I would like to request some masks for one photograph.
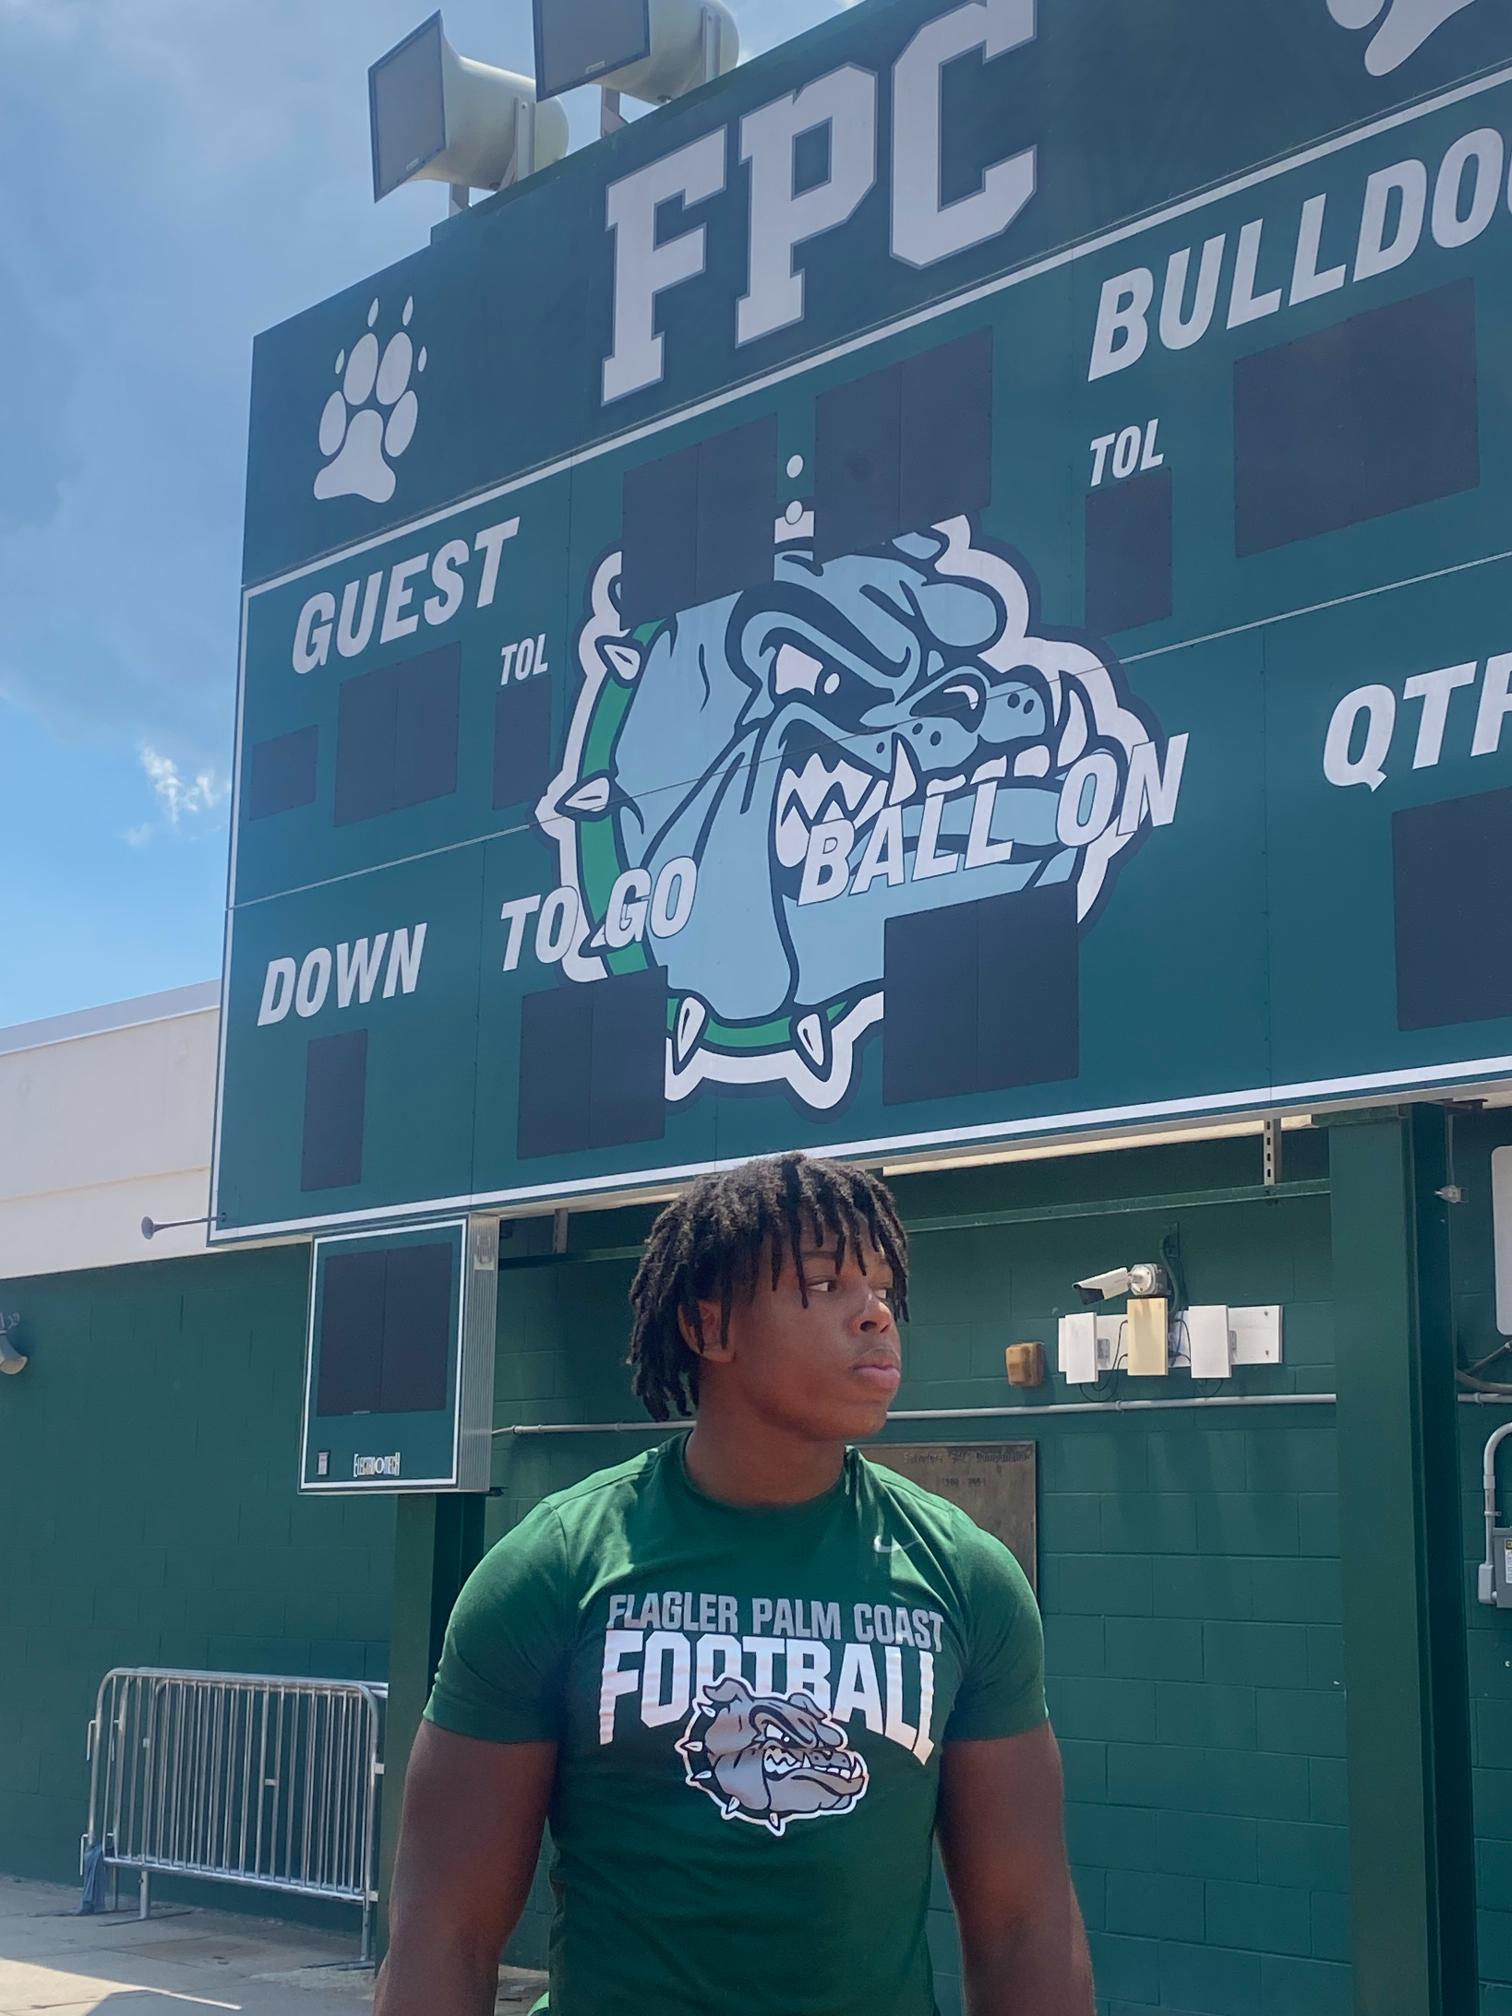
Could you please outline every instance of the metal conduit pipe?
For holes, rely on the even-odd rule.
[[[889,1422],[911,1422],[1058,1416],[1070,1414],[1280,1406],[1332,1405],[1337,1397],[1331,1393],[1288,1393],[1284,1394],[1210,1396],[1181,1399],[1088,1401],[1034,1405],[896,1411],[888,1416]],[[493,1429],[494,1438],[582,1434],[666,1433],[678,1423],[630,1422],[520,1424]]]
[[[1497,1520],[1497,1495],[1496,1456],[1500,1445],[1512,1435],[1512,1422],[1506,1422],[1494,1429],[1486,1442],[1482,1459],[1486,1556],[1481,1565],[1477,1584],[1479,1600],[1483,1603],[1494,1603],[1494,1555]]]

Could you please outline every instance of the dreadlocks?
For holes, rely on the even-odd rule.
[[[629,1295],[634,1316],[629,1356],[635,1394],[657,1422],[692,1412],[697,1399],[700,1360],[683,1339],[681,1318],[698,1334],[698,1303],[719,1300],[722,1338],[727,1336],[733,1304],[754,1294],[761,1266],[769,1265],[774,1289],[788,1254],[794,1259],[805,1307],[809,1297],[800,1254],[806,1235],[834,1241],[837,1271],[851,1251],[863,1262],[873,1248],[882,1254],[893,1274],[892,1306],[899,1318],[907,1318],[907,1241],[893,1198],[879,1179],[858,1169],[792,1152],[703,1177],[660,1213],[651,1230]]]

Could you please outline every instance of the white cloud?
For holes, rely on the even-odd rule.
[[[206,768],[187,780],[173,758],[144,743],[139,748],[140,762],[162,809],[162,817],[170,828],[177,830],[185,820],[193,821],[213,812],[226,800],[227,784],[213,770]],[[147,829],[135,828],[126,836],[131,844],[140,845]]]

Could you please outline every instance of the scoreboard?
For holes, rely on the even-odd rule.
[[[211,1237],[223,1239],[628,1191],[788,1145],[870,1156],[1464,1085],[1512,1072],[1512,377],[1512,17],[1490,0],[1267,0],[1262,10],[1195,0],[875,0],[439,228],[425,251],[260,339],[254,366],[237,758]]]

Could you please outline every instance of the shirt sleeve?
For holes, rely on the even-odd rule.
[[[561,1521],[553,1508],[542,1504],[491,1549],[473,1572],[458,1599],[447,1628],[441,1661],[424,1718],[451,1733],[507,1744],[559,1740],[575,1612]]]
[[[1009,1737],[1036,1728],[1047,1719],[1044,1684],[1043,1630],[1036,1600],[1021,1567],[1009,1549],[992,1536],[974,1528],[967,1581],[970,1609],[968,1665],[945,1731],[945,1740],[977,1740]]]

